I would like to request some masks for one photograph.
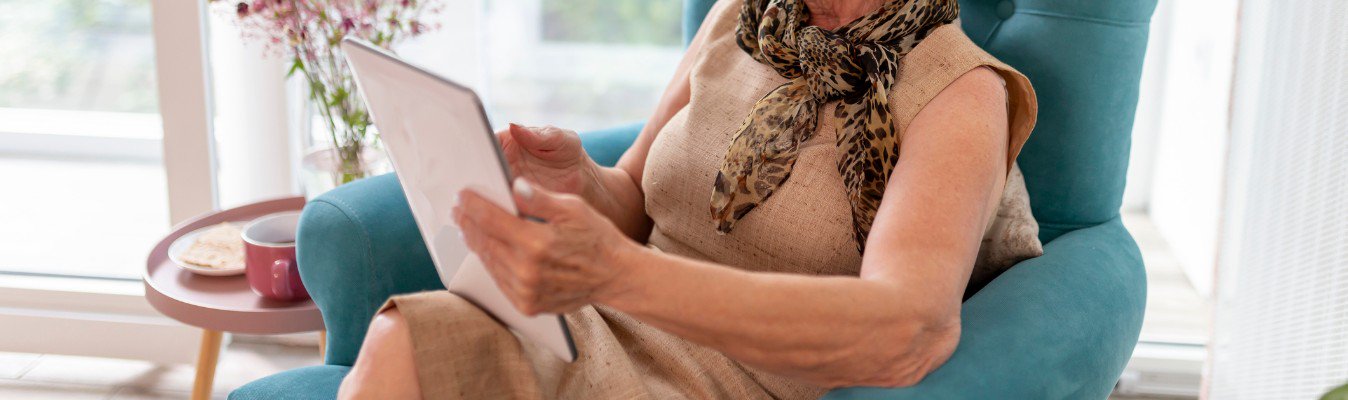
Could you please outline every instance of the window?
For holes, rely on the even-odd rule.
[[[614,1],[600,1],[594,0],[580,1],[546,0],[542,3],[542,40],[552,42],[631,44],[670,47],[679,46],[681,42],[680,20],[682,12],[680,0]]]
[[[1255,0],[1242,2],[1232,113],[1230,172],[1228,176],[1215,297],[1217,308],[1212,353],[1208,367],[1207,398],[1317,398],[1345,382],[1348,372],[1348,249],[1348,171],[1348,127],[1348,80],[1342,73],[1342,64],[1348,61],[1348,45],[1341,40],[1348,32],[1342,21],[1348,17],[1348,3],[1329,0],[1307,2],[1291,9],[1279,1]]]
[[[535,125],[548,124],[576,130],[598,129],[647,119],[682,56],[681,29],[682,2],[678,0],[535,0],[489,1],[486,13],[487,23],[485,54],[488,104],[495,123],[516,122]]]
[[[257,59],[228,28],[208,17],[204,1],[164,0],[0,0],[0,141],[0,276],[0,323],[26,325],[28,329],[0,333],[0,350],[32,351],[31,343],[43,343],[49,351],[74,351],[81,355],[133,357],[170,361],[191,357],[196,333],[159,316],[143,299],[139,280],[146,252],[168,229],[171,220],[182,220],[221,204],[226,206],[292,192],[292,179],[277,176],[275,165],[296,165],[303,146],[325,143],[285,134],[305,131],[304,99],[293,84],[287,90],[283,61]],[[414,62],[475,87],[482,94],[495,121],[556,125],[583,131],[646,119],[681,56],[681,0],[445,0],[446,10],[437,17],[442,28],[399,47],[399,52]],[[100,329],[110,323],[137,333],[104,337],[52,339],[53,331]],[[181,340],[150,343],[137,338],[170,336]],[[257,152],[269,146],[286,151]],[[273,172],[263,178],[258,169]]]
[[[149,0],[0,0],[0,58],[0,127],[0,169],[6,178],[0,204],[0,237],[6,250],[0,253],[0,270],[41,275],[72,275],[135,279],[141,272],[145,252],[168,227],[166,186],[159,154],[160,128]]]
[[[399,54],[414,62],[474,87],[484,99],[493,123],[501,128],[507,122],[537,125],[547,124],[582,131],[647,120],[683,53],[681,34],[682,0],[478,0],[452,3],[454,12],[443,12],[436,16],[441,28],[397,48]]]
[[[0,65],[0,107],[136,113],[157,113],[153,51],[148,0],[0,0],[0,32],[6,40],[0,43],[0,54],[7,61]]]
[[[140,280],[147,251],[168,230],[170,218],[184,219],[213,205],[212,174],[197,172],[213,162],[205,147],[210,132],[205,123],[205,78],[198,61],[203,52],[199,2],[174,0],[0,0],[0,121],[0,259],[0,324],[25,328],[0,331],[0,350],[134,358],[174,363],[191,361],[198,332],[161,316],[145,301]],[[70,335],[71,332],[115,332],[111,335]],[[161,116],[161,105],[178,110]],[[173,144],[174,150],[165,154],[165,144]]]
[[[1222,178],[1225,173],[1232,66],[1236,41],[1238,0],[1199,2],[1160,0],[1151,21],[1148,47],[1141,79],[1140,97],[1132,137],[1132,150],[1124,199],[1124,221],[1139,245],[1147,270],[1148,296],[1139,346],[1117,387],[1117,393],[1130,395],[1196,397],[1200,394],[1202,371],[1211,334],[1212,285],[1222,204]]]

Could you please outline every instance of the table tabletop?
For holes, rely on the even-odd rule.
[[[147,259],[147,268],[143,276],[146,296],[151,305],[164,315],[189,325],[211,330],[251,334],[280,334],[323,330],[322,316],[312,300],[286,302],[263,298],[252,291],[244,275],[226,276],[206,276],[193,273],[179,267],[167,258],[167,250],[174,240],[197,229],[224,222],[245,223],[255,218],[274,213],[301,210],[305,203],[304,197],[290,197],[249,204],[226,210],[204,214],[178,225],[154,247]]]

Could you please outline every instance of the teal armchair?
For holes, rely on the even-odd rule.
[[[952,358],[916,386],[904,388],[844,388],[828,393],[826,399],[1071,399],[1107,397],[1129,359],[1140,332],[1146,296],[1145,274],[1138,247],[1120,222],[1119,214],[1148,25],[1156,0],[962,0],[962,25],[971,38],[995,56],[1026,74],[1037,90],[1040,105],[1038,125],[1019,157],[1046,254],[1023,262],[986,285],[962,305],[962,338]],[[299,233],[300,274],[325,318],[329,341],[324,365],[290,370],[258,380],[231,392],[229,399],[331,399],[355,358],[375,310],[391,295],[442,288],[395,176],[389,174],[345,185],[313,200],[304,210]],[[601,164],[612,165],[634,139],[641,124],[582,134],[585,149]],[[712,0],[685,1],[685,39],[700,26]]]

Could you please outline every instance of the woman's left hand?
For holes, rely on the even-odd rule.
[[[546,312],[566,312],[602,300],[615,291],[625,269],[615,261],[620,252],[638,246],[605,217],[578,196],[549,191],[517,178],[513,186],[515,203],[521,215],[538,218],[541,222],[514,215],[474,192],[466,190],[459,193],[459,203],[454,209],[454,217],[470,249],[478,256],[506,295],[523,314],[530,315]]]

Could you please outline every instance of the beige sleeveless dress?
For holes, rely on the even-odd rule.
[[[749,270],[807,274],[858,275],[862,261],[853,243],[850,210],[836,165],[832,104],[821,110],[818,135],[803,144],[791,178],[770,198],[743,219],[729,235],[718,235],[708,214],[712,180],[733,134],[756,101],[785,80],[768,67],[757,63],[736,46],[734,32],[740,0],[723,0],[715,6],[704,25],[704,42],[691,74],[691,101],[660,132],[650,150],[643,179],[647,212],[655,223],[648,244],[665,252]],[[712,349],[686,341],[605,306],[589,306],[566,315],[580,357],[570,365],[518,338],[476,307],[449,292],[437,291],[394,297],[386,307],[397,306],[411,326],[419,383],[426,398],[563,398],[567,399],[706,398],[760,399],[775,398],[818,398],[825,390],[745,366]],[[901,61],[900,79],[889,97],[896,123],[902,129],[940,90],[965,73],[981,66],[990,67],[1004,77],[1009,95],[1010,151],[1007,160],[1013,160],[1033,127],[1037,105],[1027,78],[980,50],[954,25],[939,28]],[[993,223],[980,255],[980,265],[998,253],[1021,254],[1038,251],[1038,243],[1013,243],[1037,232],[1019,176],[1012,175],[997,222]]]

